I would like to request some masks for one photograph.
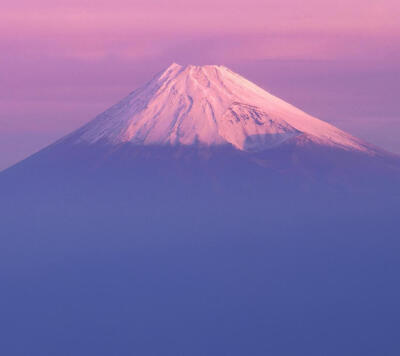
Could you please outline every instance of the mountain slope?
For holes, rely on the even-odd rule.
[[[306,140],[322,145],[338,147],[348,150],[357,150],[373,154],[374,148],[329,124],[312,117],[268,93],[239,75],[222,66],[182,66],[173,64],[147,84],[133,92],[120,102],[68,137],[71,142],[81,142],[92,143],[103,141],[110,144],[131,143],[137,145],[203,145],[208,146],[229,144],[240,150],[251,151],[260,151],[282,144],[289,140],[300,142]]]

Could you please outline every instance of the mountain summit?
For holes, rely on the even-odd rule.
[[[191,65],[183,66],[174,63],[143,86],[134,91],[121,101],[66,138],[69,142],[80,143],[105,143],[113,145],[124,143],[159,146],[164,145],[197,145],[208,146],[231,145],[240,151],[261,151],[289,143],[299,144],[312,143],[324,146],[372,153],[376,149],[327,123],[313,117],[272,95],[246,79],[223,66],[212,65],[198,66]]]

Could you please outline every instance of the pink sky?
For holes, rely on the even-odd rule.
[[[359,136],[389,149],[400,152],[400,110],[397,103],[400,90],[400,2],[392,0],[272,0],[221,1],[163,0],[133,1],[124,0],[104,1],[72,0],[66,1],[32,0],[3,0],[0,18],[0,169],[12,164],[90,119],[172,62],[202,64],[206,63],[227,65],[277,95],[311,113]]]

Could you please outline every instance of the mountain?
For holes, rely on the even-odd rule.
[[[400,157],[363,141],[286,103],[223,66],[183,66],[173,64],[147,83],[85,125],[23,161],[0,173],[0,284],[4,286],[0,306],[2,318],[3,351],[9,355],[162,355],[298,355],[397,355],[400,350],[397,336],[399,287],[396,281],[400,268],[398,256],[400,229]]]
[[[272,95],[225,67],[212,65],[198,66],[173,64],[144,85],[82,127],[2,174],[11,176],[19,170],[37,171],[51,167],[50,172],[42,173],[50,177],[57,169],[63,171],[71,164],[70,172],[78,174],[83,170],[103,168],[118,175],[126,176],[129,170],[137,170],[145,157],[147,168],[158,169],[169,160],[185,170],[184,165],[212,165],[213,160],[223,160],[223,165],[218,164],[218,170],[230,165],[240,171],[240,164],[250,165],[252,169],[261,170],[269,178],[275,175],[299,182],[305,178],[316,183],[328,180],[348,189],[363,189],[366,178],[383,179],[380,184],[396,184],[399,176],[399,157],[380,149],[305,113]],[[27,175],[22,172],[14,174],[21,177]],[[115,173],[119,165],[123,172]],[[153,158],[159,162],[149,163]],[[255,177],[261,172],[249,175]],[[376,181],[371,182],[372,186],[376,185]]]

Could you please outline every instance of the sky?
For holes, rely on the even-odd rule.
[[[0,9],[0,170],[13,164],[80,126],[110,106],[174,61],[180,64],[223,64],[292,104],[361,138],[394,152],[400,153],[400,106],[398,102],[400,90],[400,2],[396,0],[175,0],[78,0],[3,0]]]

